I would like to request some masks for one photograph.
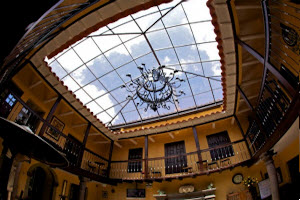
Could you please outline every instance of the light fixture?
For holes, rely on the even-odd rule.
[[[170,109],[170,106],[166,103],[170,103],[174,104],[179,102],[177,98],[185,93],[181,89],[176,93],[176,89],[180,87],[180,83],[186,81],[174,75],[179,71],[175,69],[167,69],[172,72],[167,74],[164,70],[165,66],[160,66],[157,68],[147,69],[145,64],[142,64],[142,66],[137,67],[142,75],[134,79],[132,78],[131,74],[125,75],[131,79],[130,83],[121,87],[126,89],[126,90],[134,95],[131,96],[129,95],[127,99],[131,98],[134,99],[139,98],[141,102],[136,104],[140,106],[146,103],[147,107],[143,110],[147,111],[149,107],[154,111],[157,111],[158,108]]]

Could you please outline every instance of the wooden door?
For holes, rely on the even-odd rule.
[[[186,155],[180,156],[175,156],[178,155],[186,154],[184,141],[180,141],[178,142],[177,142],[165,144],[165,157],[170,157],[165,159],[165,164],[166,168],[165,170],[166,174],[179,173],[184,171],[185,170],[181,169],[187,166],[187,160]],[[174,156],[176,157],[171,157]]]

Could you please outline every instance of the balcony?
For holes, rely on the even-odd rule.
[[[191,152],[184,154],[165,157],[159,157],[144,159],[124,160],[111,162],[110,178],[120,181],[130,182],[135,181],[157,181],[159,182],[164,180],[179,179],[217,172],[245,164],[247,160],[251,158],[244,140],[241,140],[213,148],[204,149],[199,151]]]

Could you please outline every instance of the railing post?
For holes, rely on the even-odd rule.
[[[41,136],[42,136],[46,129],[47,125],[47,123],[50,123],[51,117],[52,119],[54,113],[62,98],[60,95],[59,95],[52,107],[49,113],[48,114],[46,119],[42,126],[38,135]]]
[[[87,141],[91,126],[91,123],[89,122],[87,127],[85,133],[82,145],[80,151],[78,158],[77,167],[79,167],[80,169],[82,161],[83,157],[84,151]]]
[[[146,135],[145,138],[145,143],[144,141],[145,145],[145,153],[144,157],[145,161],[145,167],[144,171],[145,175],[145,178],[148,178],[148,135]]]
[[[203,171],[203,165],[202,158],[201,154],[199,141],[197,131],[195,127],[191,127],[193,128],[193,133],[196,146],[197,150],[198,159],[199,163],[199,167],[200,171]]]
[[[109,155],[108,165],[107,172],[107,177],[109,177],[111,168],[111,162],[112,154],[113,150],[114,142],[115,141],[111,140],[110,150]]]
[[[234,115],[234,119],[235,119],[240,130],[242,134],[246,144],[246,146],[251,157],[252,157],[252,153],[250,149],[249,145],[246,138],[246,134],[245,134],[239,121],[236,115]]]

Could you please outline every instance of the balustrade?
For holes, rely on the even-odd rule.
[[[229,168],[243,163],[251,158],[244,140],[240,140],[226,145],[200,150],[200,154],[203,160],[199,160],[198,151],[194,152],[166,157],[160,157],[134,160],[112,161],[111,165],[110,178],[116,179],[129,180],[156,179],[163,179],[183,177],[193,176],[212,172]],[[148,162],[148,170],[145,170],[145,162]],[[204,166],[201,169],[200,165]]]

